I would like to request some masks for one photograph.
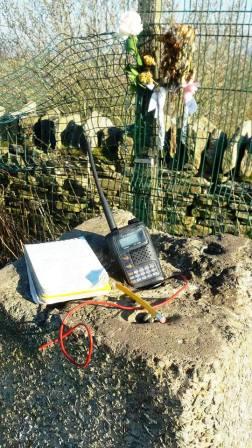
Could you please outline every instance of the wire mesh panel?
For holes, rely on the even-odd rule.
[[[251,62],[252,58],[251,7],[248,2],[216,1],[185,1],[172,4],[167,2],[140,2],[145,20],[145,34],[141,40],[140,53],[142,57],[148,53],[156,58],[156,66],[152,73],[156,85],[155,90],[166,89],[166,97],[163,113],[164,138],[161,146],[157,139],[161,127],[159,118],[152,118],[153,124],[146,127],[146,133],[152,133],[152,142],[149,146],[147,135],[138,136],[136,153],[153,160],[155,168],[150,176],[146,176],[146,160],[140,169],[139,163],[135,164],[134,191],[139,200],[134,212],[152,226],[179,235],[202,235],[227,232],[251,234],[251,226],[252,134],[252,79]],[[146,117],[138,107],[136,121],[142,130],[150,118],[150,111]],[[145,86],[137,92],[138,103],[147,95]],[[192,84],[198,84],[187,107],[187,97]],[[156,146],[152,130],[156,125]],[[155,11],[151,8],[154,4],[160,8]],[[153,22],[153,18],[159,18],[158,24]],[[146,205],[149,213],[148,221],[146,217]],[[143,184],[147,187],[143,193]]]
[[[245,1],[177,1],[138,1],[139,10],[144,24],[144,30],[138,37],[138,50],[142,65],[135,61],[132,52],[126,52],[125,41],[116,34],[93,35],[82,38],[59,38],[40,54],[22,67],[0,80],[0,199],[2,211],[14,225],[19,222],[19,232],[23,240],[56,238],[63,231],[100,212],[101,208],[87,158],[86,150],[87,138],[91,143],[102,185],[111,205],[131,210],[149,226],[180,235],[202,235],[225,232],[251,234],[252,188],[252,74],[251,65],[252,45],[250,4]],[[6,243],[1,236],[2,247]]]
[[[125,73],[126,59],[123,40],[113,33],[83,38],[65,39],[56,43],[16,72],[0,80],[0,114],[0,172],[2,215],[8,215],[2,226],[11,221],[14,227],[17,220],[20,225],[20,232],[24,241],[51,239],[101,211],[101,207],[87,158],[87,139],[91,144],[102,186],[112,206],[122,206],[126,208],[129,183],[124,173],[127,168],[129,175],[132,158],[133,144],[131,127],[135,114],[134,99],[128,91],[127,77]],[[0,241],[4,244],[2,236]]]

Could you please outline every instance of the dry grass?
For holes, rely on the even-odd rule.
[[[0,206],[0,268],[2,268],[5,264],[18,258],[23,252],[23,242],[25,238],[24,231],[14,220],[10,213],[8,212],[2,203]]]

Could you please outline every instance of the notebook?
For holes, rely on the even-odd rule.
[[[110,290],[109,279],[108,274],[93,251],[84,237],[58,241],[35,244],[26,244],[24,247],[24,253],[29,281],[31,295],[34,302],[41,304],[49,304],[98,296],[107,294]]]

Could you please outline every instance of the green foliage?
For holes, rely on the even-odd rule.
[[[129,63],[126,65],[125,72],[130,85],[131,93],[135,93],[138,82],[139,71],[143,65],[143,64],[138,48],[138,40],[137,36],[129,36],[126,41],[125,46],[127,54],[132,56],[134,61],[135,61],[133,65],[133,63]]]
[[[128,54],[132,54],[134,57],[138,66],[142,66],[143,64],[141,57],[138,50],[138,45],[137,47],[138,40],[137,36],[129,36],[126,41],[126,50]]]

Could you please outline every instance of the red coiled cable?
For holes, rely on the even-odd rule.
[[[132,311],[143,309],[142,307],[138,306],[128,306],[120,305],[116,303],[108,301],[87,300],[75,306],[67,313],[62,322],[59,329],[59,334],[58,338],[53,339],[43,344],[39,348],[39,350],[42,351],[55,344],[59,343],[61,351],[68,360],[78,368],[84,368],[88,367],[92,357],[93,349],[93,340],[92,331],[90,327],[86,324],[81,322],[72,327],[68,329],[64,332],[66,325],[67,320],[76,312],[83,307],[90,305],[101,306],[107,308],[116,308],[116,309]],[[82,327],[86,330],[89,342],[88,347],[88,352],[84,363],[79,363],[70,355],[65,346],[64,340],[74,332],[78,327]],[[165,299],[161,302],[157,304],[153,305],[153,308],[158,309],[163,306],[170,303],[177,298],[179,294],[188,288],[189,283],[186,277],[182,275],[178,275],[183,281],[183,285],[175,291],[175,292],[172,296]]]

